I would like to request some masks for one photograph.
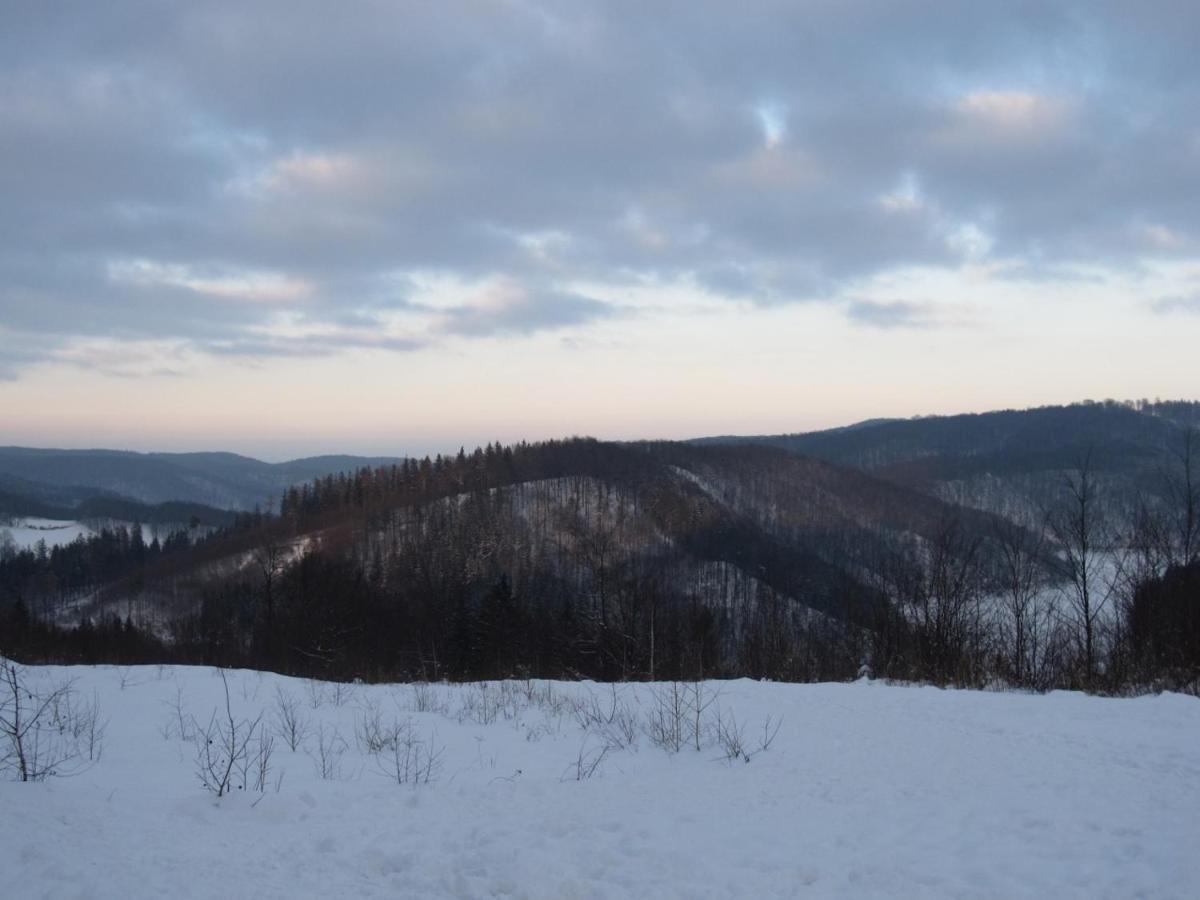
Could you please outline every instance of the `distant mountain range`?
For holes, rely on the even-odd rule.
[[[982,490],[993,492],[1000,481],[1008,492],[1018,485],[1028,488],[1044,476],[1075,466],[1087,455],[1096,469],[1131,487],[1153,490],[1156,463],[1177,443],[1183,427],[1200,425],[1200,403],[1183,401],[1128,404],[1111,402],[908,419],[873,419],[843,427],[796,434],[706,437],[687,442],[696,445],[764,445],[869,473],[875,477],[968,505],[988,508],[988,502],[976,495]],[[277,503],[286,488],[332,474],[403,463],[403,458],[327,455],[270,463],[228,452],[169,453],[0,447],[0,513],[38,515],[42,506],[71,511],[102,500],[134,501],[152,506],[169,502],[199,504],[221,510],[249,510]]]
[[[19,497],[69,509],[96,497],[121,498],[151,505],[175,501],[200,504],[225,510],[248,510],[276,503],[287,487],[331,474],[368,466],[375,467],[401,462],[400,458],[333,455],[305,458],[274,464],[231,453],[142,453],[108,450],[73,450],[0,447],[0,496]]]

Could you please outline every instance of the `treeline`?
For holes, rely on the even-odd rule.
[[[916,512],[901,511],[899,488],[854,480],[821,464],[817,492],[780,482],[798,467],[773,451],[611,445],[585,440],[488,448],[319,480],[285,494],[278,517],[261,516],[185,550],[156,568],[141,564],[144,584],[127,581],[136,552],[132,535],[110,564],[134,591],[180,591],[179,571],[189,570],[187,610],[152,623],[103,613],[79,628],[58,628],[36,613],[37,571],[69,571],[70,553],[30,568],[27,552],[2,583],[0,651],[29,660],[164,661],[244,666],[337,679],[468,679],[518,676],[650,679],[744,676],[789,680],[839,680],[864,675],[958,685],[1008,684],[1039,690],[1062,687],[1109,691],[1158,686],[1195,690],[1200,682],[1200,464],[1190,442],[1162,465],[1169,483],[1130,514],[1116,510],[1089,458],[1062,474],[1059,492],[1034,528],[929,501]],[[92,583],[105,581],[97,561]]]
[[[330,475],[284,492],[279,515],[295,528],[320,525],[338,517],[423,503],[451,496],[520,483],[569,476],[587,476],[612,479],[638,479],[647,472],[645,461],[636,449],[586,438],[502,446],[497,442],[468,453],[461,447],[457,455],[405,459],[401,464],[379,467],[365,467],[353,472]]]
[[[49,545],[41,539],[30,547],[19,547],[0,531],[0,609],[20,605],[24,614],[46,624],[63,620],[65,610],[89,600],[94,603],[141,594],[148,585],[190,569],[196,562],[234,552],[245,545],[247,535],[267,527],[273,521],[262,512],[229,514],[225,528],[207,529],[194,522],[187,528],[177,528],[160,537],[155,532],[147,542],[142,523],[112,523],[61,545]]]
[[[146,543],[140,523],[132,526],[114,525],[62,545],[48,547],[42,540],[31,548],[0,547],[0,600],[26,607],[26,613],[44,620],[52,617],[52,613],[64,604],[95,591],[159,561],[163,557],[186,553],[192,547],[188,531],[173,532],[160,541],[156,535]]]
[[[13,517],[36,517],[70,521],[113,520],[166,526],[187,523],[193,527],[221,528],[233,525],[237,513],[197,503],[174,501],[155,504],[148,504],[122,497],[102,495],[85,496],[80,498],[61,497],[56,494],[72,494],[76,489],[67,488],[57,489],[52,486],[28,485],[27,492],[0,488],[0,522]],[[51,497],[39,496],[36,491],[49,492]]]

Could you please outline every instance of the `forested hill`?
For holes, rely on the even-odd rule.
[[[233,510],[247,510],[277,502],[280,495],[289,486],[331,473],[400,462],[398,458],[369,458],[349,456],[321,456],[273,464],[231,453],[139,453],[109,450],[66,450],[11,447],[0,447],[0,490],[68,508],[87,498],[99,496],[119,497],[151,504],[180,501]]]
[[[984,480],[1004,482],[1003,489],[1023,491],[1053,489],[1062,472],[1078,466],[1085,458],[1093,469],[1120,483],[1128,492],[1159,491],[1163,457],[1178,451],[1186,430],[1200,425],[1200,404],[1191,401],[1119,403],[1109,401],[975,414],[867,421],[854,426],[800,434],[699,438],[694,444],[752,445],[769,446],[853,467],[961,502],[971,502]],[[952,493],[940,490],[942,485],[956,483]]]
[[[1166,447],[1129,468],[1157,468],[1171,488],[1126,504],[1089,456],[1058,467],[1037,519],[972,507],[854,467],[757,444],[612,443],[575,439],[477,450],[330,475],[288,488],[272,513],[248,515],[205,537],[185,533],[151,546],[123,529],[41,553],[0,548],[0,652],[31,659],[220,663],[339,678],[456,678],[531,675],[617,679],[743,675],[799,680],[850,678],[862,672],[942,683],[1122,688],[1138,678],[1188,685],[1200,679],[1200,638],[1194,597],[1200,572],[1200,442]]]
[[[858,651],[843,648],[838,662],[814,643],[802,658],[788,649],[793,633],[830,629],[846,638],[879,611],[882,561],[912,557],[918,541],[948,541],[947,548],[991,541],[992,519],[848,469],[766,448],[699,448],[676,444],[619,445],[583,439],[478,451],[331,476],[286,491],[277,517],[252,518],[181,551],[152,557],[129,546],[129,570],[114,578],[113,546],[106,547],[104,567],[89,577],[86,546],[60,548],[41,561],[22,555],[6,567],[8,600],[21,599],[26,615],[62,625],[115,613],[167,639],[176,652],[303,670],[315,666],[330,674],[464,674],[512,669],[615,677],[690,670],[731,673],[746,667],[781,677],[856,669]],[[500,627],[504,650],[479,649],[479,632]]]

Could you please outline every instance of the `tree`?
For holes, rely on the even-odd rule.
[[[516,666],[517,637],[520,633],[519,612],[507,575],[502,574],[500,578],[490,589],[482,600],[477,621],[478,632],[476,636],[477,656],[483,674],[499,678],[513,676]]]
[[[1045,549],[1045,533],[1041,530],[1031,531],[1012,521],[998,519],[994,527],[994,538],[998,551],[998,579],[1007,625],[1007,650],[1009,674],[1016,684],[1034,687],[1039,683],[1038,671],[1044,658],[1054,613],[1048,606],[1045,590],[1047,578],[1044,563]]]
[[[1179,566],[1187,566],[1200,560],[1200,432],[1194,426],[1184,429],[1179,446],[1173,453],[1174,465],[1164,473],[1169,520],[1171,527],[1169,550],[1170,563]]]
[[[1134,595],[1129,616],[1131,642],[1138,657],[1147,663],[1156,676],[1166,676],[1177,687],[1200,690],[1200,561],[1186,566],[1171,567],[1163,576],[1147,579],[1138,586]]]
[[[276,638],[275,606],[277,581],[286,564],[288,547],[278,536],[273,525],[268,525],[260,542],[253,552],[253,559],[260,575],[260,597],[263,605],[264,615],[263,649],[266,653],[268,665],[273,661]]]
[[[1115,590],[1117,580],[1105,571],[1104,551],[1112,548],[1111,527],[1107,517],[1089,452],[1063,479],[1061,500],[1048,519],[1050,531],[1059,552],[1064,578],[1064,592],[1082,661],[1084,686],[1093,684],[1099,652],[1101,617]]]
[[[971,670],[980,663],[982,630],[980,619],[981,574],[980,563],[982,541],[979,536],[968,533],[956,516],[943,522],[927,546],[922,575],[909,598],[914,610],[917,636],[924,676],[940,681],[971,681]]]

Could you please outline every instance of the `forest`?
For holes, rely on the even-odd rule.
[[[975,687],[1074,688],[1117,693],[1166,686],[1196,692],[1200,675],[1200,440],[1182,428],[1132,480],[1093,455],[991,488],[991,502],[967,505],[864,471],[763,445],[612,444],[588,439],[488,447],[321,477],[285,491],[276,509],[238,515],[218,530],[183,530],[147,544],[139,528],[117,528],[53,549],[0,546],[0,653],[28,662],[170,662],[240,666],[341,680],[460,680],[525,676],[611,680],[663,680],[745,676],[795,682],[873,677]]]

